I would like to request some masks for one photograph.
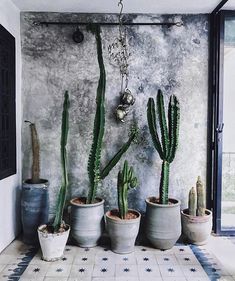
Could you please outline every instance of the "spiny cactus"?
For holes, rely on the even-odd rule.
[[[201,180],[200,177],[198,177],[196,185],[196,189],[195,187],[192,187],[189,193],[188,207],[189,211],[189,215],[194,216],[204,216],[206,207],[205,204],[205,190]]]
[[[159,195],[160,199],[160,204],[168,204],[168,197],[169,175],[170,164],[174,160],[176,151],[178,144],[179,129],[180,111],[178,99],[175,95],[171,95],[168,108],[168,127],[165,114],[164,101],[163,95],[160,89],[157,94],[157,98],[156,109],[155,107],[155,103],[153,98],[149,98],[148,103],[147,110],[147,114],[148,124],[153,143],[154,146],[163,162],[162,161],[162,166]],[[157,127],[156,118],[159,124],[161,133],[161,142],[159,136],[157,131]]]
[[[95,35],[96,39],[98,61],[100,72],[100,76],[98,84],[96,99],[96,111],[94,123],[93,134],[93,140],[92,145],[89,156],[88,167],[89,180],[90,182],[88,196],[86,202],[88,204],[94,203],[95,199],[99,182],[107,176],[112,169],[118,162],[122,156],[127,150],[131,144],[136,138],[138,132],[137,129],[132,130],[128,140],[117,153],[116,153],[103,170],[101,170],[101,153],[103,141],[104,132],[105,128],[105,96],[106,76],[102,52],[102,45],[100,33],[100,26],[96,24],[92,24],[87,27],[89,31],[90,31]]]
[[[62,177],[62,182],[59,193],[57,201],[56,210],[56,215],[54,220],[52,224],[53,230],[53,232],[57,232],[61,226],[62,225],[63,213],[65,204],[68,185],[68,181],[67,162],[67,152],[66,148],[68,135],[69,127],[69,111],[68,113],[69,105],[69,96],[67,90],[64,95],[63,111],[62,115],[61,136],[61,155]]]
[[[118,200],[119,214],[121,219],[125,219],[128,211],[128,198],[127,200],[128,195],[128,191],[131,187],[132,188],[136,187],[137,183],[137,179],[134,174],[133,167],[129,167],[127,161],[125,161],[124,164],[122,171],[119,171],[118,176],[117,186],[118,194]]]
[[[40,183],[40,146],[37,132],[36,125],[33,123],[27,120],[25,120],[25,123],[29,123],[31,134],[32,152],[32,163],[31,182],[34,184]]]

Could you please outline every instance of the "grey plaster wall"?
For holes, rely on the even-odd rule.
[[[102,183],[97,194],[105,198],[107,208],[116,206],[116,181],[118,169],[126,158],[134,166],[140,182],[138,189],[130,193],[130,207],[145,211],[145,197],[152,195],[157,195],[160,177],[161,165],[160,159],[152,144],[147,126],[146,105],[149,97],[155,97],[158,89],[161,88],[165,94],[167,102],[170,94],[175,94],[179,98],[181,106],[181,118],[179,147],[175,160],[171,165],[170,180],[170,196],[181,199],[184,207],[186,203],[188,191],[195,183],[197,175],[201,175],[204,181],[206,176],[206,152],[208,69],[208,23],[206,15],[179,15],[175,16],[145,15],[128,15],[134,22],[171,21],[182,21],[185,26],[168,28],[157,26],[142,26],[128,27],[128,36],[132,57],[130,61],[130,77],[129,86],[136,98],[136,102],[125,124],[117,123],[113,116],[114,109],[118,102],[120,83],[119,69],[110,63],[107,48],[118,33],[117,27],[102,27],[102,33],[103,53],[107,75],[106,104],[106,126],[102,160],[104,164],[119,149],[124,140],[128,138],[128,132],[133,120],[137,121],[141,131],[141,142],[137,145],[133,145],[119,164]],[[70,26],[54,26],[44,27],[31,25],[34,20],[54,20],[109,21],[118,19],[116,15],[97,15],[42,13],[21,13],[21,27],[23,62],[22,68],[23,78],[23,120],[28,119],[37,123],[41,146],[41,176],[50,180],[51,184],[50,189],[51,213],[53,212],[56,197],[60,183],[61,176],[60,159],[60,131],[63,94],[65,90],[69,90],[71,102],[70,115],[70,127],[68,151],[69,157],[69,172],[70,184],[69,197],[87,194],[88,178],[86,168],[92,137],[93,122],[95,111],[95,100],[96,90],[99,74],[96,53],[95,37],[82,28],[85,38],[83,44],[75,44],[71,38],[74,28]],[[30,150],[30,136],[28,126],[23,125],[22,137],[23,147],[23,177],[27,178],[30,174],[31,157]]]

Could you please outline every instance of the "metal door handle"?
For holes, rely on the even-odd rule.
[[[222,133],[223,132],[224,124],[225,123],[221,123],[217,125],[219,126],[216,127],[216,132],[218,133]]]

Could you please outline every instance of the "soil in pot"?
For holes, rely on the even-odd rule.
[[[70,201],[71,205],[71,233],[73,238],[78,246],[83,247],[94,247],[98,244],[98,240],[99,240],[102,234],[104,227],[104,200],[100,199],[101,198],[96,198],[95,203],[90,204],[86,204],[86,197],[78,197],[80,198],[75,198]]]
[[[130,220],[135,219],[139,217],[139,213],[135,212],[137,211],[132,210],[128,210],[128,212],[125,218],[125,220]],[[108,216],[113,219],[116,220],[120,220],[122,221],[121,217],[120,219],[119,211],[117,210],[110,210],[112,211],[108,212]]]

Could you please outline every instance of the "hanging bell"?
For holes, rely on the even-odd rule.
[[[132,94],[130,90],[127,88],[126,88],[123,93],[121,97],[121,103],[130,106],[128,105],[133,105],[135,103],[135,99]]]
[[[124,122],[126,121],[124,120],[129,111],[128,107],[124,105],[118,105],[118,107],[116,109],[116,117],[119,121]]]

